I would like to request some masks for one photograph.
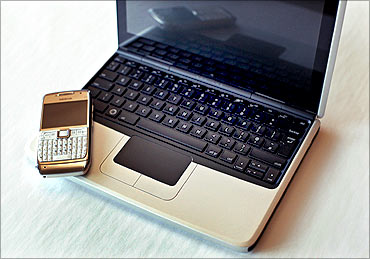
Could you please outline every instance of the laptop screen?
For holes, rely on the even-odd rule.
[[[119,40],[120,47],[136,54],[153,58],[198,75],[246,91],[268,97],[294,107],[316,113],[319,105],[338,3],[337,1],[271,1],[117,1]]]

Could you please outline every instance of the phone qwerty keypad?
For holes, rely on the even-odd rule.
[[[38,146],[38,158],[40,162],[61,161],[61,160],[80,159],[86,157],[88,143],[87,142],[87,128],[76,128],[70,130],[70,136],[67,138],[57,138],[57,130],[47,131],[41,131]]]

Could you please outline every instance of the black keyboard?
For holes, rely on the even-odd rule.
[[[215,169],[238,178],[270,188],[277,186],[307,131],[311,122],[262,105],[250,100],[242,99],[214,89],[128,59],[115,54],[85,87],[91,91],[94,107],[94,120],[120,131],[129,135],[147,135],[178,148],[183,152],[190,152],[195,162]]]
[[[235,49],[222,49],[214,47],[205,47],[210,42],[204,39],[202,45],[193,42],[202,42],[202,38],[197,38],[193,40],[179,37],[175,39],[171,38],[160,30],[152,30],[148,36],[165,40],[167,44],[157,42],[153,40],[141,37],[125,46],[126,50],[140,56],[150,56],[167,62],[175,67],[230,85],[244,89],[258,89],[262,94],[267,83],[269,91],[277,89],[276,95],[284,91],[292,92],[295,89],[300,89],[306,84],[310,84],[309,78],[311,74],[309,70],[291,63],[281,60],[277,61],[248,53],[235,53]],[[218,42],[213,42],[214,46]]]

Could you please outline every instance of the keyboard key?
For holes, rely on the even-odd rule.
[[[118,76],[117,73],[111,71],[105,70],[99,75],[99,77],[107,80],[112,82],[115,81],[115,80],[117,77]]]
[[[110,91],[112,88],[114,84],[105,80],[101,79],[102,78],[98,78],[96,79],[95,79],[93,83],[91,85],[97,88],[101,89],[105,91]]]
[[[221,142],[220,140],[219,146],[220,146],[226,149],[231,150],[235,143],[235,141],[233,139],[225,137],[222,137]]]
[[[249,117],[249,119],[254,121],[258,123],[263,123],[264,121],[264,113],[259,111],[252,113]]]
[[[135,125],[138,120],[139,120],[139,116],[124,111],[123,110],[119,116],[118,115],[118,119],[121,123],[122,122],[132,125]]]
[[[195,92],[192,88],[184,88],[182,92],[179,94],[185,97],[190,99],[194,96]]]
[[[180,109],[179,114],[178,112],[177,117],[183,120],[189,121],[188,120],[192,117],[192,113],[189,111],[182,109]]]
[[[300,138],[302,134],[303,133],[293,128],[288,128],[287,133],[289,136],[296,138]]]
[[[242,119],[236,124],[236,126],[245,130],[248,130],[249,126],[250,128],[251,123],[246,120]]]
[[[115,118],[119,115],[120,111],[118,108],[110,108],[106,113],[106,115],[110,117]]]
[[[173,84],[169,81],[164,79],[160,79],[154,84],[160,88],[165,89]]]
[[[163,110],[164,113],[168,114],[173,116],[176,115],[176,114],[179,109],[178,107],[172,104],[166,104],[165,108]]]
[[[208,131],[204,129],[199,127],[194,127],[190,134],[191,135],[198,138],[203,138],[204,136],[207,132]]]
[[[250,153],[249,156],[253,158],[257,159],[273,166],[277,168],[281,169],[285,166],[286,162],[286,160],[264,151],[259,150],[255,148],[253,148]]]
[[[129,84],[128,88],[129,87],[131,89],[138,91],[142,88],[143,85],[144,84],[138,81],[134,80]]]
[[[121,76],[123,75],[119,76],[117,80],[116,81],[117,83],[123,86],[127,86],[128,84],[131,80],[131,79],[125,76]]]
[[[250,148],[250,146],[243,143],[237,143],[234,148],[234,151],[242,155],[246,155],[248,152]]]
[[[108,104],[102,102],[97,100],[94,100],[93,103],[94,107],[94,111],[99,113],[103,113],[108,107]]]
[[[156,111],[154,111],[150,114],[149,119],[150,119],[154,121],[159,123],[160,122],[162,121],[165,116],[163,113]]]
[[[127,60],[125,63],[126,65],[132,67],[132,68],[136,68],[138,65],[139,64],[133,61]]]
[[[125,101],[122,97],[114,96],[114,97],[110,103],[115,106],[119,108],[123,105]]]
[[[157,77],[155,75],[151,74],[145,73],[142,79],[140,80],[150,85],[152,85],[157,79]],[[144,67],[146,67],[145,65]]]
[[[279,145],[277,143],[270,141],[265,141],[265,143],[263,147],[263,149],[269,152],[274,153],[275,153]]]
[[[225,114],[224,119],[223,117],[222,121],[230,125],[234,125],[237,121],[237,118],[236,117],[229,114]]]
[[[140,120],[137,126],[140,128],[147,130],[153,133],[181,144],[198,151],[201,152],[206,148],[207,144],[201,140],[195,138],[188,135],[183,134],[179,134],[179,133],[170,128],[165,127],[160,124],[146,120]]]
[[[241,172],[244,172],[249,162],[249,159],[245,158],[239,157],[237,161],[234,166],[234,170],[235,169]]]
[[[138,106],[139,105],[133,102],[127,101],[123,106],[122,108],[128,111],[133,112],[137,109]]]
[[[220,122],[215,121],[211,120],[209,120],[206,124],[205,126],[206,128],[211,130],[213,131],[217,131],[220,125]]]
[[[212,108],[209,113],[208,116],[217,120],[220,120],[222,118],[223,114],[223,112],[215,109],[213,108]]]
[[[128,75],[132,78],[138,80],[142,79],[141,78],[144,74],[144,72],[140,70],[136,69],[135,69]]]
[[[237,129],[234,134],[233,137],[235,139],[239,141],[245,142],[247,139],[249,135],[248,133],[242,130]]]
[[[216,158],[219,156],[222,150],[222,149],[218,147],[213,145],[209,145],[205,153],[208,155],[213,157]]]
[[[192,125],[190,123],[186,122],[180,122],[177,128],[177,130],[178,130],[184,133],[189,133],[190,129],[191,131]]]
[[[178,119],[177,119],[173,117],[167,116],[169,117],[166,117],[162,123],[162,124],[167,126],[171,128],[174,128],[178,122]]]
[[[248,141],[248,144],[250,144],[257,147],[261,147],[264,141],[264,139],[262,137],[254,135],[251,135]]]
[[[143,117],[147,117],[151,112],[153,110],[149,108],[144,106],[139,106],[139,107],[136,112],[136,114],[137,114]]]
[[[124,97],[130,100],[134,101],[139,97],[139,93],[135,91],[129,90],[124,94]]]
[[[172,94],[171,94],[167,100],[167,102],[168,102],[175,105],[179,105],[179,104],[181,101],[182,97],[178,95]]]
[[[148,96],[142,95],[138,98],[137,102],[144,105],[148,106],[152,100],[152,98]]]
[[[194,108],[195,104],[195,102],[190,100],[185,100],[181,103],[181,107],[186,108],[184,109],[192,110]]]
[[[220,133],[227,136],[231,136],[233,133],[235,129],[232,127],[227,125],[221,124],[221,126],[219,130],[219,134]]]
[[[264,175],[262,172],[250,169],[251,168],[247,168],[246,171],[247,174],[255,177],[261,179]]]
[[[223,151],[220,157],[221,160],[227,162],[225,163],[233,164],[233,163],[235,160],[237,156],[235,156],[237,155],[229,151],[224,150],[226,151]]]
[[[293,152],[295,148],[295,144],[289,144],[285,143],[281,145],[280,146],[277,151],[277,154],[283,157],[288,158],[290,157]]]
[[[202,116],[198,115],[194,115],[192,119],[191,120],[192,123],[196,125],[201,126],[206,122],[206,118]]]
[[[153,95],[151,94],[155,93],[156,89],[154,86],[146,85],[145,85],[143,89],[142,88],[141,92],[148,95]]]
[[[113,97],[113,95],[109,93],[105,93],[101,95],[100,95],[98,99],[99,100],[105,102],[109,102]]]
[[[214,98],[212,101],[208,102],[209,105],[214,107],[216,108],[220,108],[222,106],[223,102],[221,98]]]
[[[266,172],[268,168],[268,166],[264,164],[254,160],[250,161],[250,162],[248,166],[249,168],[257,170],[262,172]]]
[[[278,141],[279,140],[281,136],[280,132],[277,131],[277,130],[269,128],[267,128],[265,132],[265,136],[270,139],[274,141]]]
[[[250,129],[251,132],[256,134],[259,135],[264,135],[266,128],[264,126],[254,123],[252,123]]]
[[[126,90],[123,86],[116,85],[113,89],[112,92],[113,93],[117,95],[122,96]]]
[[[178,93],[180,92],[182,87],[181,86],[177,84],[173,84],[172,86],[168,88],[168,90],[174,93]]]
[[[129,67],[125,65],[121,65],[117,71],[119,74],[122,74],[126,76],[132,71],[132,68]]]
[[[203,104],[199,104],[195,107],[194,112],[204,115],[206,115],[208,111],[208,106]]]
[[[151,107],[157,110],[161,110],[164,107],[165,103],[165,102],[160,100],[154,99],[152,103],[150,104],[150,108]]]
[[[219,134],[211,132],[208,132],[204,139],[205,140],[214,144],[217,144],[221,137]]]
[[[126,61],[123,57],[117,56],[114,58],[114,62],[115,61],[119,63],[124,64],[125,60]]]
[[[167,98],[168,94],[169,93],[165,90],[161,90],[157,91],[154,95],[154,97],[155,97],[161,100],[165,100]]]
[[[276,170],[277,169],[270,168],[263,179],[263,181],[273,184],[275,183],[280,174],[280,171]]]

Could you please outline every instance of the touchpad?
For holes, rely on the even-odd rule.
[[[114,162],[156,180],[168,185],[173,186],[177,183],[183,173],[187,168],[191,162],[192,158],[172,150],[139,137],[133,136],[129,140],[114,158]]]

